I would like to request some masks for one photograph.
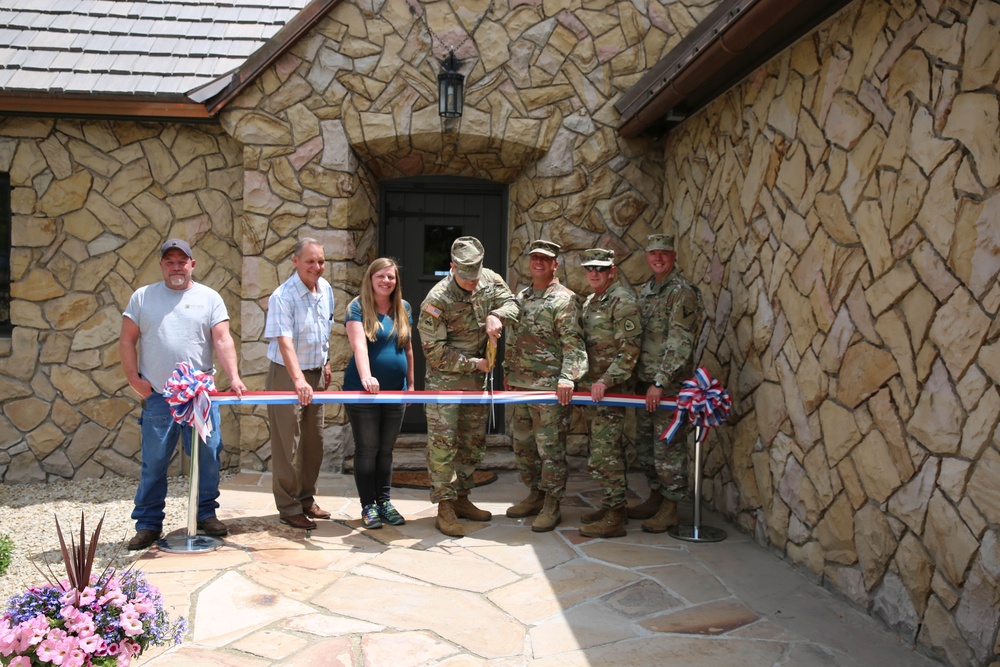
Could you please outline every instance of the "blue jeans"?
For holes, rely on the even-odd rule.
[[[182,426],[174,421],[167,403],[162,395],[154,392],[146,398],[139,422],[141,429],[141,475],[135,498],[135,507],[131,516],[136,523],[136,530],[162,530],[167,489],[167,470],[179,436],[183,439],[184,451],[190,455],[191,448],[192,426]],[[213,404],[209,413],[213,430],[207,442],[200,442],[197,520],[214,517],[219,506],[220,455],[222,450],[219,407]]]
[[[390,499],[393,452],[394,445],[401,428],[405,407],[401,404],[347,404],[346,407],[355,441],[354,474],[360,502],[363,506]]]

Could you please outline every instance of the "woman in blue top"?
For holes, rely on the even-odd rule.
[[[361,295],[348,303],[346,328],[353,355],[346,369],[343,387],[345,391],[366,391],[376,395],[380,389],[413,391],[414,387],[414,373],[411,335],[412,318],[409,304],[402,299],[398,265],[392,259],[378,258],[368,267],[361,285]],[[355,440],[354,475],[362,508],[362,522],[366,528],[381,528],[383,522],[393,525],[402,525],[406,521],[390,503],[393,447],[401,428],[405,405],[401,404],[347,404],[346,408]]]

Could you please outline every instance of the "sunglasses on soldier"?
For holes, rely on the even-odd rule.
[[[602,273],[606,272],[613,267],[607,266],[588,266],[584,267],[586,272],[595,272]]]

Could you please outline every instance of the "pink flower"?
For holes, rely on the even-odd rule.
[[[147,600],[143,600],[134,604],[134,608],[137,613],[142,614],[147,614],[155,612],[155,606],[151,601]]]
[[[79,599],[79,606],[87,606],[94,602],[97,598],[95,589],[87,585],[81,593]]]
[[[79,646],[85,653],[94,654],[101,646],[103,639],[98,635],[92,633],[80,636]]]
[[[63,662],[63,667],[83,667],[88,659],[87,654],[78,646],[70,651]]]
[[[36,650],[36,654],[39,659],[43,661],[52,663],[54,665],[62,665],[66,656],[69,652],[70,648],[70,642],[61,640],[56,640],[47,638],[39,644]]]
[[[49,630],[48,618],[41,616],[37,616],[32,619],[21,624],[22,632],[22,641],[26,641],[28,646],[36,645],[44,639]]]
[[[133,637],[142,633],[143,631],[143,626],[137,615],[133,614],[126,614],[124,613],[120,615],[120,626],[127,637]]]
[[[25,656],[16,656],[8,663],[8,667],[31,667],[31,662],[29,658]]]

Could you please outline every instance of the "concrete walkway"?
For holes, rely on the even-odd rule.
[[[526,493],[515,474],[504,472],[497,481],[476,489],[471,498],[496,516],[491,523],[466,523],[466,538],[447,538],[434,530],[435,507],[424,490],[393,489],[393,502],[408,520],[406,526],[363,530],[352,476],[324,475],[318,503],[335,514],[309,535],[278,523],[267,474],[241,473],[223,486],[220,515],[232,530],[221,549],[203,554],[169,554],[152,548],[137,564],[162,591],[172,614],[186,616],[192,625],[184,645],[145,654],[138,664],[159,667],[283,665],[287,666],[545,665],[712,666],[927,666],[940,664],[907,648],[880,624],[817,585],[710,514],[704,523],[726,528],[729,536],[724,542],[695,544],[642,532],[633,520],[626,538],[599,540],[579,537],[579,517],[600,494],[590,478],[573,475],[563,508],[563,524],[553,533],[532,533],[529,521],[505,518],[503,510]]]

